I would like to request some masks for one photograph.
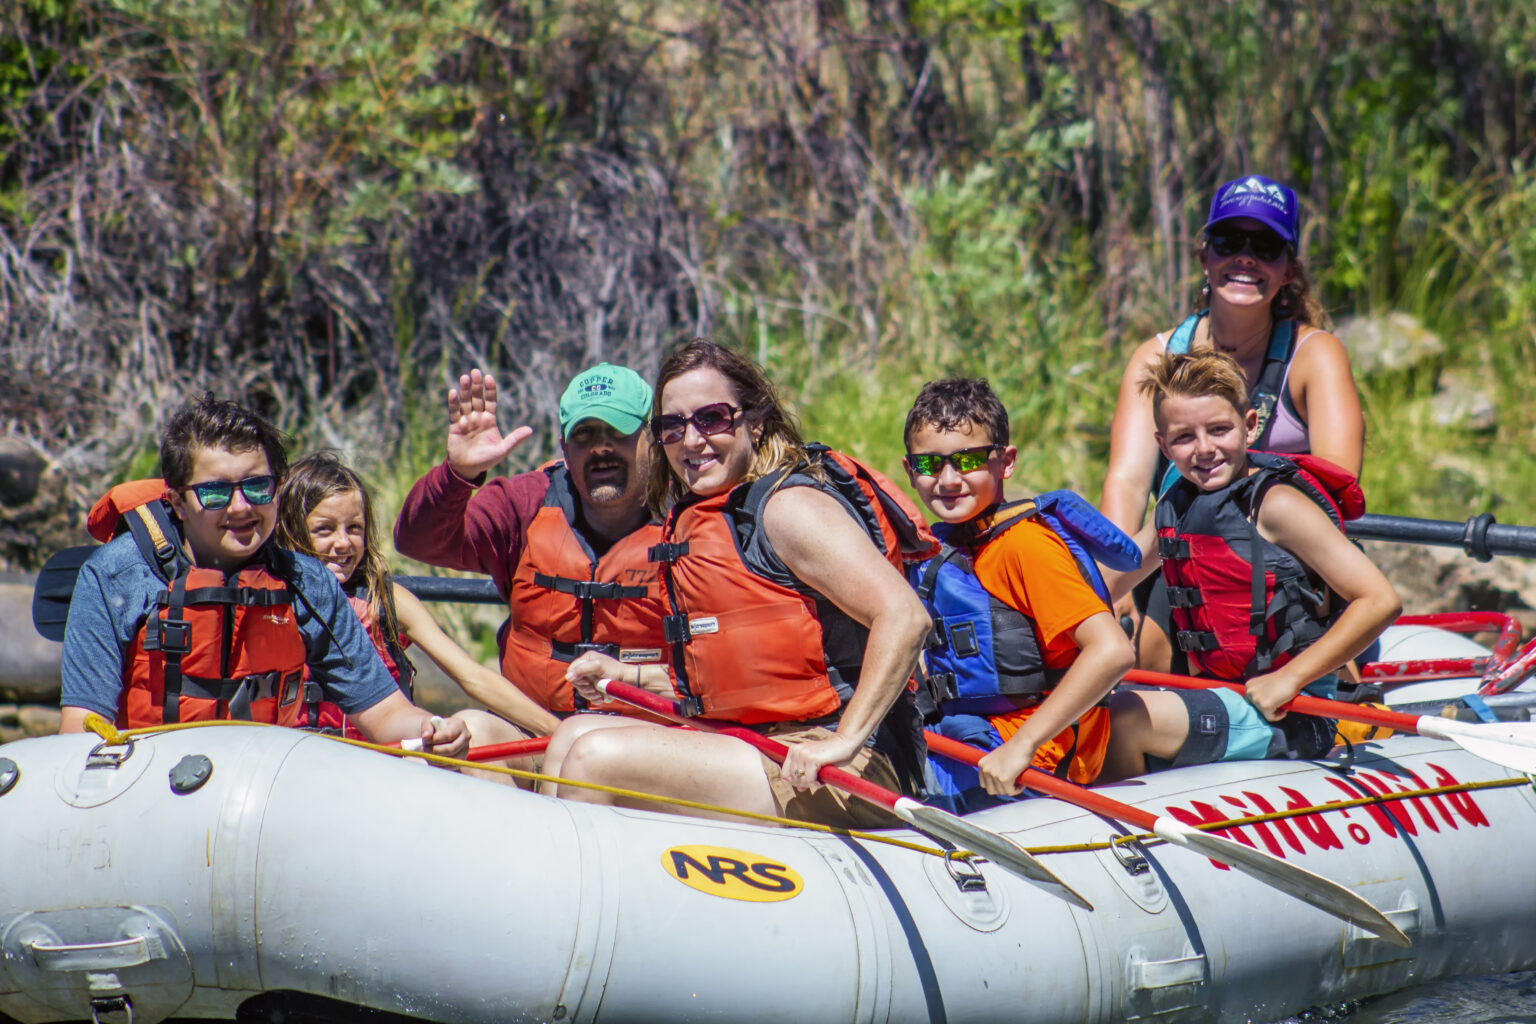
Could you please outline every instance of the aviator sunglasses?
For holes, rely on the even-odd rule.
[[[1207,245],[1211,251],[1221,257],[1229,257],[1240,253],[1247,249],[1256,258],[1264,262],[1274,262],[1287,250],[1287,244],[1277,232],[1267,228],[1256,229],[1222,228],[1207,233]]]
[[[186,488],[194,492],[202,508],[209,511],[223,510],[231,503],[235,490],[239,490],[251,506],[262,506],[271,503],[276,495],[277,481],[275,475],[265,474],[246,478],[237,482],[219,481],[191,484]]]
[[[655,441],[663,446],[680,442],[685,437],[688,424],[692,424],[701,435],[710,436],[728,432],[733,429],[742,410],[727,403],[721,402],[702,406],[687,416],[677,413],[654,416],[649,420],[649,427]]]
[[[973,472],[986,466],[993,452],[1002,450],[1000,443],[958,450],[947,454],[917,453],[907,453],[906,458],[907,465],[917,474],[923,476],[936,476],[940,474],[946,462],[962,474]]]

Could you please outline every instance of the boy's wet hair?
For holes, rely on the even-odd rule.
[[[160,444],[161,474],[170,488],[179,489],[190,484],[195,449],[221,450],[236,452],[260,450],[265,454],[272,474],[280,478],[286,475],[287,465],[284,435],[262,416],[232,401],[216,399],[211,391],[202,396],[186,401],[174,411],[161,433]]]
[[[1213,350],[1193,353],[1170,354],[1165,352],[1148,368],[1139,381],[1138,391],[1151,396],[1154,420],[1162,429],[1161,408],[1163,400],[1170,395],[1188,398],[1213,397],[1225,399],[1242,415],[1249,409],[1249,394],[1245,376],[1239,364],[1228,355]]]
[[[904,429],[904,444],[909,452],[916,432],[928,425],[943,432],[982,427],[989,433],[989,443],[1005,445],[1010,444],[1008,413],[986,379],[978,378],[951,378],[927,382],[919,392],[907,416]]]

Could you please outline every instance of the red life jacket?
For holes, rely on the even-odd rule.
[[[364,589],[346,593],[348,602],[360,621],[384,664],[408,700],[413,699],[414,666],[403,652],[411,641],[403,636],[398,644],[391,642],[375,620],[369,593]],[[339,731],[348,738],[366,739],[336,703],[323,699],[307,704],[301,723],[305,727],[329,731]],[[306,665],[305,678],[310,677]]]
[[[1182,478],[1161,498],[1154,513],[1163,574],[1167,584],[1176,648],[1184,652],[1200,674],[1228,680],[1242,680],[1282,666],[1324,633],[1337,613],[1328,611],[1328,591],[1315,574],[1289,551],[1262,538],[1256,526],[1259,505],[1270,487],[1280,482],[1294,486],[1321,507],[1342,531],[1344,522],[1364,513],[1364,498],[1353,475],[1317,456],[1249,452],[1250,472],[1219,492],[1203,492]]]
[[[833,722],[857,683],[868,632],[824,597],[795,580],[774,554],[765,533],[757,528],[766,500],[781,486],[811,485],[844,500],[894,567],[933,556],[939,548],[917,508],[886,477],[845,455],[814,444],[808,451],[829,479],[824,484],[801,469],[782,470],[718,496],[680,503],[667,518],[663,542],[652,549],[651,557],[662,564],[663,586],[673,613],[666,620],[666,638],[673,646],[673,663],[683,714],[748,724],[789,721]]]
[[[167,587],[155,596],[155,606],[139,626],[123,667],[123,687],[117,723],[123,729],[171,723],[225,718],[297,726],[306,694],[303,675],[307,651],[292,608],[293,590],[268,564],[253,563],[232,576],[191,565],[182,550],[180,531],[162,499],[163,481],[137,481],[114,488],[93,507],[88,521],[92,535],[104,540],[130,529],[145,559]]]
[[[648,561],[647,550],[661,539],[661,527],[651,522],[614,543],[601,557],[595,556],[589,544],[573,526],[577,509],[568,473],[562,463],[544,467],[551,480],[543,505],[527,527],[522,551],[510,587],[510,617],[502,629],[502,673],[538,704],[559,715],[587,709],[564,676],[569,663],[586,650],[599,650],[627,664],[665,663],[666,653],[662,621],[665,612],[655,566]],[[626,704],[605,702],[593,709],[632,711]]]

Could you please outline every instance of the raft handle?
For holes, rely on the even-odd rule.
[[[125,737],[120,744],[110,744],[106,739],[95,746],[87,755],[86,769],[105,768],[117,769],[132,756],[134,749],[134,741],[132,737]],[[121,752],[115,749],[106,749],[110,747],[121,747]]]
[[[1132,876],[1136,876],[1146,873],[1149,869],[1149,862],[1141,850],[1140,843],[1136,840],[1129,837],[1115,840],[1110,843],[1110,849],[1123,868]]]
[[[91,1015],[93,1024],[102,1024],[101,1015],[107,1013],[126,1013],[127,1024],[133,1024],[134,1017],[131,999],[126,995],[105,997],[95,997],[90,1000]]]
[[[985,878],[977,867],[966,858],[956,857],[956,850],[950,849],[944,852],[944,862],[946,869],[960,892],[964,893],[988,891]],[[960,870],[963,864],[966,870]]]
[[[30,944],[34,961],[40,967],[49,971],[108,970],[139,966],[152,960],[165,958],[164,948],[158,939],[145,936],[134,936],[123,940],[95,943],[48,945],[35,941]]]

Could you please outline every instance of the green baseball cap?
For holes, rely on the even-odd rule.
[[[562,437],[568,436],[575,425],[584,419],[595,418],[607,423],[620,433],[627,435],[637,432],[649,416],[653,389],[636,372],[626,367],[603,362],[586,370],[574,378],[563,393],[559,405],[559,419]]]

